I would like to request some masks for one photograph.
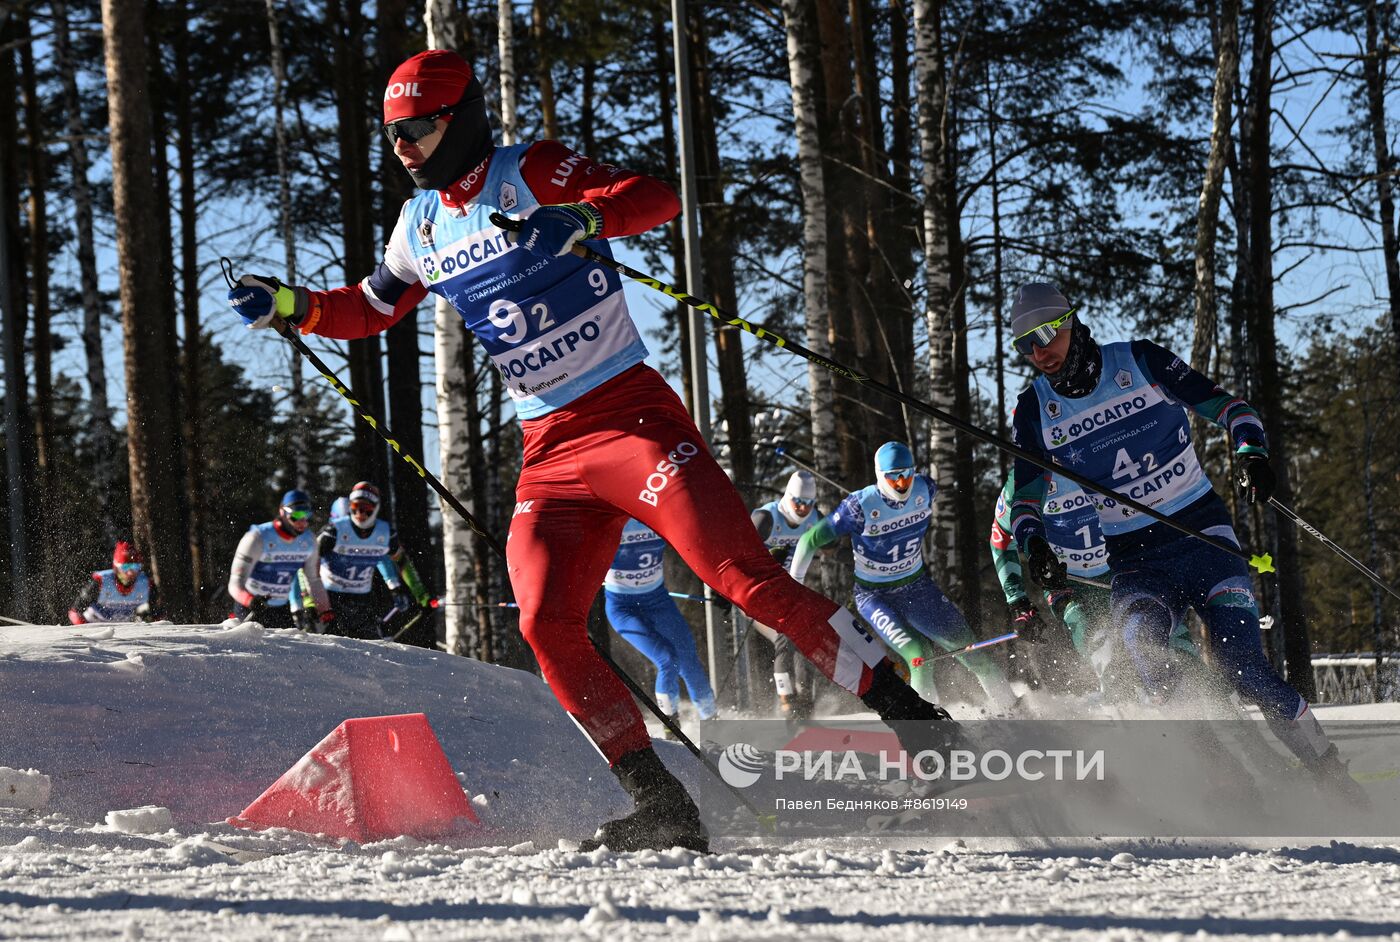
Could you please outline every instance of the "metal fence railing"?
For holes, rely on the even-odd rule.
[[[1381,656],[1379,696],[1377,686],[1377,659],[1371,652],[1340,655],[1316,655],[1311,659],[1318,702],[1324,704],[1357,704],[1400,700],[1400,653],[1388,653]]]

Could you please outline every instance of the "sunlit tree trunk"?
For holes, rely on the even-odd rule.
[[[102,10],[120,293],[123,315],[128,423],[128,453],[135,538],[147,551],[147,561],[167,612],[177,621],[188,619],[193,610],[191,571],[189,567],[187,521],[182,517],[180,495],[184,483],[171,456],[179,455],[178,421],[168,379],[173,372],[167,339],[169,318],[159,280],[160,230],[151,164],[152,139],[144,39],[146,18],[140,0],[103,0]]]
[[[1269,440],[1270,462],[1277,476],[1277,500],[1291,507],[1293,500],[1292,472],[1284,402],[1281,394],[1273,296],[1272,195],[1272,168],[1270,154],[1270,107],[1272,84],[1274,6],[1272,0],[1260,0],[1253,13],[1253,58],[1250,82],[1255,118],[1250,129],[1251,248],[1255,302],[1252,309],[1251,334],[1256,350],[1258,381],[1253,400],[1263,419]],[[1272,545],[1278,574],[1277,613],[1284,635],[1286,673],[1289,681],[1307,700],[1315,696],[1308,629],[1303,605],[1296,530],[1279,522],[1273,514],[1265,514],[1266,532]]]
[[[476,392],[467,385],[463,364],[469,344],[462,318],[445,298],[437,297],[435,307],[436,397],[440,454],[440,478],[447,489],[457,494],[467,494],[470,487],[470,397]],[[473,535],[471,528],[446,506],[442,510],[445,593],[446,648],[450,653],[471,654],[472,629]],[[457,6],[450,0],[426,0],[425,13],[429,48],[463,51]]]
[[[1198,205],[1194,260],[1195,264],[1195,308],[1194,331],[1190,362],[1198,371],[1209,372],[1211,351],[1216,347],[1218,324],[1215,284],[1216,239],[1219,223],[1218,216],[1232,125],[1231,106],[1238,69],[1238,34],[1239,0],[1224,0],[1219,13],[1218,46],[1212,106],[1210,143]]]
[[[803,293],[805,313],[805,344],[820,356],[830,356],[829,339],[827,209],[816,99],[818,78],[812,19],[809,0],[783,0],[782,7],[786,26],[788,61],[796,135],[803,214],[802,223]],[[825,369],[809,362],[807,372],[814,465],[828,476],[839,472],[830,450],[835,442],[835,421],[832,409],[832,375]],[[822,484],[825,507],[838,497],[828,484]]]
[[[929,336],[930,405],[949,412],[955,410],[953,312],[955,302],[949,227],[945,195],[947,189],[945,73],[942,52],[942,4],[937,0],[914,0],[914,66],[923,212],[925,317]],[[954,517],[948,501],[934,515],[930,538],[931,562],[934,571],[946,574],[952,562],[954,546]],[[956,457],[953,429],[936,421],[931,426],[929,456],[941,483],[951,481]]]
[[[558,139],[559,133],[556,112],[556,98],[553,77],[552,43],[550,33],[549,13],[552,6],[551,0],[534,0],[532,7],[532,34],[537,64],[537,80],[541,112],[541,118],[544,137],[548,139]]]
[[[511,0],[498,0],[498,50],[500,66],[500,82],[501,94],[500,111],[502,128],[501,143],[507,146],[517,143],[517,105],[516,76],[514,60],[514,27]]]

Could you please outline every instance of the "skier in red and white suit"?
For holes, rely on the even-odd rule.
[[[596,840],[616,849],[708,845],[695,806],[652,751],[644,723],[630,695],[589,643],[585,619],[629,517],[643,521],[673,546],[697,575],[753,618],[787,635],[817,668],[891,720],[924,720],[933,730],[947,715],[923,703],[894,673],[875,638],[846,609],[789,579],[756,535],[740,496],[712,457],[679,399],[659,374],[642,363],[647,352],[628,313],[617,275],[568,251],[578,239],[607,254],[607,239],[640,233],[673,219],[680,207],[674,192],[655,179],[592,161],[553,141],[496,148],[487,122],[481,87],[467,62],[450,52],[432,50],[402,63],[388,83],[384,107],[385,130],[421,192],[405,204],[379,269],[355,286],[320,292],[244,275],[229,301],[251,326],[265,326],[281,315],[305,332],[346,339],[382,333],[432,292],[447,297],[494,359],[523,423],[524,455],[507,546],[510,579],[520,608],[520,626],[558,700],[591,736],[637,804],[637,813],[602,826]],[[524,217],[518,243],[488,221],[493,211]]]

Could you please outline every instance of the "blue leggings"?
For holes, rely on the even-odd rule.
[[[1111,600],[1114,621],[1122,626],[1124,643],[1146,691],[1170,699],[1181,680],[1179,662],[1166,655],[1174,624],[1184,618],[1187,608],[1194,608],[1205,624],[1213,663],[1244,699],[1259,706],[1267,718],[1290,721],[1298,717],[1304,701],[1274,670],[1262,650],[1258,611],[1246,562],[1202,541],[1184,536],[1163,546],[1111,558],[1113,573]],[[1206,531],[1237,544],[1232,528],[1221,526]]]
[[[663,584],[650,592],[631,594],[604,590],[607,617],[614,630],[655,665],[657,673],[655,691],[658,703],[666,713],[676,713],[680,700],[680,680],[684,679],[689,695],[701,718],[709,718],[716,713],[715,695],[700,659],[690,628]]]

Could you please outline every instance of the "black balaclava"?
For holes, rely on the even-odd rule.
[[[445,190],[480,164],[495,147],[480,83],[473,79],[443,132],[442,138],[430,156],[419,169],[408,170],[416,186],[425,190]]]
[[[1093,391],[1098,385],[1102,370],[1102,354],[1099,346],[1092,336],[1088,327],[1076,316],[1073,322],[1070,343],[1063,363],[1057,372],[1046,376],[1051,388],[1061,395],[1073,398],[1083,397]]]

